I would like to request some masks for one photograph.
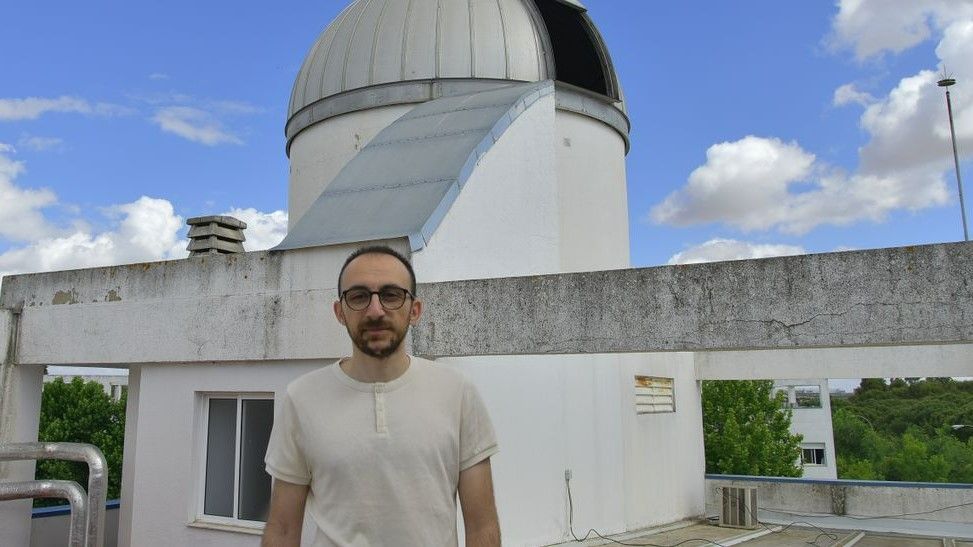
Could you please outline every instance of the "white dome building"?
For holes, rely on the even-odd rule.
[[[627,267],[629,262],[624,156],[627,151],[629,126],[617,79],[605,45],[582,5],[571,0],[356,0],[329,25],[312,46],[294,83],[285,133],[290,164],[289,202],[290,232],[279,248],[284,249],[408,237],[417,267],[425,280],[560,272]]]

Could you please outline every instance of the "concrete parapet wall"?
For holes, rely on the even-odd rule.
[[[514,278],[464,281],[425,285],[421,290],[426,300],[433,303],[412,335],[416,352],[427,355],[458,355],[694,351],[959,343],[973,341],[973,243],[957,243],[704,264]]]
[[[427,303],[425,316],[412,333],[413,352],[434,356],[792,349],[867,346],[942,346],[973,342],[973,244],[959,243],[706,264],[424,284],[418,292]],[[330,304],[336,297],[335,276],[354,244],[281,252],[258,252],[133,265],[5,277],[0,298],[0,309],[21,310],[17,362],[25,364],[117,364],[335,358],[351,350],[347,337],[331,315]],[[972,364],[964,352],[941,352],[956,369]],[[705,362],[703,377],[719,377],[722,364]],[[795,370],[787,370],[782,377],[802,377]],[[406,251],[404,239],[390,242]]]
[[[706,515],[718,515],[720,510],[720,488],[725,487],[739,487],[752,486],[757,488],[758,507],[762,510],[776,510],[800,514],[832,514],[862,517],[899,517],[908,519],[973,524],[973,484],[901,483],[878,481],[828,480],[725,476],[708,475],[706,481]]]
[[[17,346],[18,364],[68,364],[126,365],[139,363],[303,359],[345,355],[351,350],[347,335],[333,317],[330,304],[336,299],[336,276],[346,256],[358,246],[352,245],[281,252],[262,252],[194,257],[189,259],[4,277],[0,308],[20,311],[20,333]],[[405,239],[385,242],[407,252]]]

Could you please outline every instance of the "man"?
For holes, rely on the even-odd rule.
[[[262,547],[299,546],[305,506],[318,529],[314,546],[440,546],[457,544],[456,493],[462,507],[467,546],[500,546],[500,534],[493,493],[490,458],[497,450],[495,435],[487,413],[474,387],[456,371],[407,354],[402,343],[410,325],[418,322],[424,305],[415,297],[416,281],[410,262],[389,247],[376,246],[359,249],[348,258],[338,276],[339,299],[332,305],[338,322],[345,326],[354,345],[351,357],[298,378],[288,386],[275,421],[265,461],[267,472],[275,479]]]

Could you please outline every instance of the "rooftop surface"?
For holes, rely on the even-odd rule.
[[[711,523],[687,522],[652,530],[612,536],[610,540],[591,532],[588,540],[564,542],[560,546],[577,546],[626,545],[656,547],[728,547],[737,545],[756,546],[795,547],[812,545],[822,547],[840,546],[875,547],[897,546],[902,547],[946,547],[973,546],[973,525],[933,521],[904,521],[900,519],[868,520],[866,525],[845,526],[856,519],[830,516],[824,517],[798,517],[801,521],[767,518],[761,513],[761,527],[754,530],[721,527]],[[911,529],[916,533],[902,533],[895,530]],[[885,520],[896,520],[891,525]]]

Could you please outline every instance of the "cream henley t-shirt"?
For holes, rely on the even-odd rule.
[[[350,378],[337,363],[304,375],[289,384],[278,408],[265,460],[267,473],[280,480],[310,486],[306,510],[318,527],[314,547],[349,546],[444,546],[457,544],[456,499],[459,472],[495,454],[498,449],[492,424],[476,389],[464,376],[452,369],[412,356],[410,365],[402,376],[388,383],[363,383]]]

